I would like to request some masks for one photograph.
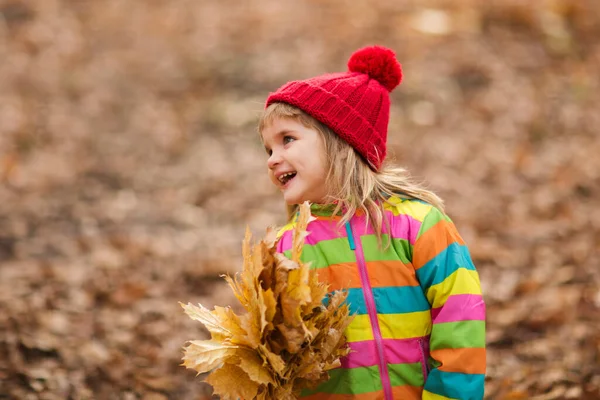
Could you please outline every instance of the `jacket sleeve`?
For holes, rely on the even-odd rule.
[[[420,285],[431,305],[432,327],[430,342],[430,371],[426,379],[422,399],[427,400],[458,399],[480,400],[484,395],[484,381],[486,365],[485,334],[485,307],[478,275],[466,246],[451,220],[439,210],[432,207],[423,220],[414,244],[412,259]]]

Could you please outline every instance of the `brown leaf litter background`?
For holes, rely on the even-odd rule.
[[[600,4],[595,0],[397,1],[240,1],[0,0],[0,399],[210,399],[210,388],[180,365],[185,340],[208,338],[208,333],[183,314],[178,301],[222,306],[237,303],[220,274],[240,271],[241,245],[246,224],[259,236],[267,226],[283,223],[284,211],[279,195],[265,176],[265,156],[255,132],[256,118],[268,93],[285,81],[343,69],[351,51],[374,42],[394,48],[404,66],[405,82],[394,92],[389,142],[392,156],[443,196],[478,265],[488,306],[488,399],[600,399],[600,132]]]

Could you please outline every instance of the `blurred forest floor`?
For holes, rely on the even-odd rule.
[[[285,212],[279,195],[266,179],[266,157],[255,132],[256,118],[269,91],[289,80],[342,70],[351,52],[364,45],[381,44],[394,48],[404,67],[405,81],[394,93],[389,143],[393,157],[443,196],[478,265],[487,300],[489,357],[486,395],[488,399],[600,399],[600,5],[596,0],[490,1],[376,0],[364,1],[136,1],[0,0],[0,399],[209,399],[211,389],[179,364],[186,340],[205,338],[205,330],[185,316],[177,301],[216,305],[236,304],[219,274],[239,271],[242,238],[246,224],[260,237],[267,225],[282,224]]]

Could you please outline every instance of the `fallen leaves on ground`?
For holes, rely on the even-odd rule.
[[[269,92],[289,80],[342,69],[353,50],[373,42],[394,48],[405,69],[404,81],[392,94],[388,157],[428,182],[446,201],[448,211],[469,246],[482,280],[487,307],[488,347],[487,399],[600,399],[600,135],[600,10],[596,1],[443,0],[427,2],[374,0],[367,2],[326,1],[134,1],[0,0],[0,367],[0,396],[17,399],[210,399],[211,387],[180,366],[181,344],[190,338],[205,339],[209,335],[183,314],[177,301],[239,307],[221,274],[236,274],[242,263],[239,243],[248,224],[255,233],[270,225],[283,224],[285,216],[281,195],[267,179],[265,151],[256,134],[256,119]]]

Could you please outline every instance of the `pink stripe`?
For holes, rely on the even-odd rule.
[[[286,251],[291,249],[292,245],[292,239],[293,235],[292,234],[293,230],[288,230],[283,233],[278,243],[277,244],[277,252],[282,253]]]
[[[399,339],[383,339],[383,346],[385,354],[386,362],[391,364],[410,363],[420,362],[421,358],[421,352],[419,340],[424,338],[426,343],[430,340],[427,336],[423,338]],[[341,368],[353,368],[374,366],[378,364],[376,344],[372,339],[368,341],[354,342],[347,343],[351,350],[351,355],[341,358]]]
[[[476,320],[485,320],[485,304],[482,295],[469,294],[451,295],[442,307],[434,308],[431,311],[432,319],[433,323],[455,322],[459,321]]]
[[[306,238],[305,244],[313,245],[321,241],[334,239],[344,237],[345,239],[346,235],[344,228],[337,230],[337,221],[326,221],[316,220],[318,221],[313,221],[309,224],[308,229],[310,233]]]
[[[386,210],[386,215],[391,218],[391,231],[393,239],[403,239],[408,241],[413,245],[415,241],[421,226],[421,222],[406,214],[402,214],[395,216],[390,212]],[[375,234],[374,230],[370,224],[365,230],[364,216],[359,217],[356,217],[357,221],[356,223],[358,234],[360,235],[371,234]],[[385,226],[383,228],[385,231]]]
[[[402,214],[395,216],[389,211],[385,211],[386,216],[391,219],[391,229],[392,237],[396,239],[403,239],[409,241],[413,246],[421,226],[421,222],[406,214]],[[344,228],[337,230],[337,221],[321,220],[311,221],[309,225],[310,234],[306,239],[305,244],[313,245],[321,241],[339,238],[346,237]],[[362,215],[353,217],[357,222],[355,223],[356,229],[355,235],[373,235],[375,232],[372,226],[365,227],[365,217]],[[285,232],[282,236],[279,246],[278,251],[282,252],[291,249],[292,241],[292,230]]]
[[[337,222],[323,221],[318,220],[316,221],[312,221],[308,226],[308,230],[310,233],[305,240],[305,244],[314,245],[321,241],[334,239],[343,237],[344,238],[346,237],[345,230],[341,229],[336,231],[337,226]],[[284,232],[282,235],[277,248],[278,252],[283,252],[291,249],[292,246],[293,230],[291,229]]]
[[[389,211],[386,211],[386,216],[391,219],[391,231],[393,238],[407,240],[413,245],[415,241],[421,226],[421,222],[406,214],[402,214],[395,216]],[[336,230],[337,226],[337,221],[328,221],[318,220],[310,223],[309,228],[311,234],[307,239],[307,243],[312,244],[319,242],[323,240],[328,240],[346,236],[344,229]],[[354,232],[355,235],[374,235],[375,232],[371,224],[365,228],[365,218],[363,215],[353,217],[353,221],[357,221],[352,224],[357,227]],[[385,230],[385,226],[382,228]]]
[[[419,341],[423,339],[427,344],[429,341],[429,337],[424,337],[422,338],[400,339],[388,339],[384,340],[384,346],[386,353],[387,361],[392,364],[409,363],[415,363],[420,361],[422,355]]]
[[[408,240],[411,245],[414,245],[418,234],[422,224],[421,222],[406,214],[401,214],[396,216],[392,216],[392,224],[391,229],[393,238],[398,239],[403,239]]]
[[[342,368],[353,368],[378,365],[378,360],[376,346],[374,340],[367,340],[369,341],[349,342],[348,345],[351,350],[350,354],[340,359]]]

